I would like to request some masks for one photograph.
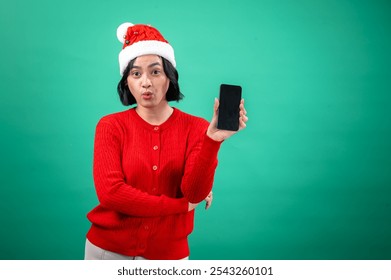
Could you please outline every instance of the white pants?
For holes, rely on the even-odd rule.
[[[87,239],[86,238],[85,251],[85,255],[84,259],[87,260],[148,260],[140,256],[128,256],[105,250],[93,244]],[[188,257],[185,258],[181,260],[188,260]]]

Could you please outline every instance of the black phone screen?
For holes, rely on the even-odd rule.
[[[220,98],[219,103],[220,101],[218,112],[218,121],[217,128],[224,130],[237,131],[239,128],[239,107],[241,99],[242,93],[242,87],[235,85],[221,84],[220,89]]]

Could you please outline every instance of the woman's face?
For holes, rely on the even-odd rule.
[[[128,87],[135,99],[138,106],[154,109],[158,108],[167,104],[166,95],[170,82],[164,71],[161,57],[154,55],[144,55],[136,58],[127,78]]]

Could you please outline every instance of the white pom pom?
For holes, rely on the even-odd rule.
[[[125,42],[124,36],[126,35],[127,31],[127,30],[129,27],[135,25],[129,22],[127,22],[122,24],[117,28],[117,37],[120,42],[123,43]]]

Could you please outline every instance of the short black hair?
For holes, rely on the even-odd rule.
[[[179,85],[178,81],[179,77],[178,73],[175,67],[167,60],[163,57],[161,57],[164,71],[166,75],[170,81],[169,87],[167,91],[166,96],[167,101],[179,101],[183,99],[184,95],[180,91]],[[129,62],[123,73],[122,77],[118,84],[117,89],[121,102],[125,106],[136,104],[136,101],[129,89],[127,83],[127,78],[131,69],[132,69],[136,58]]]

